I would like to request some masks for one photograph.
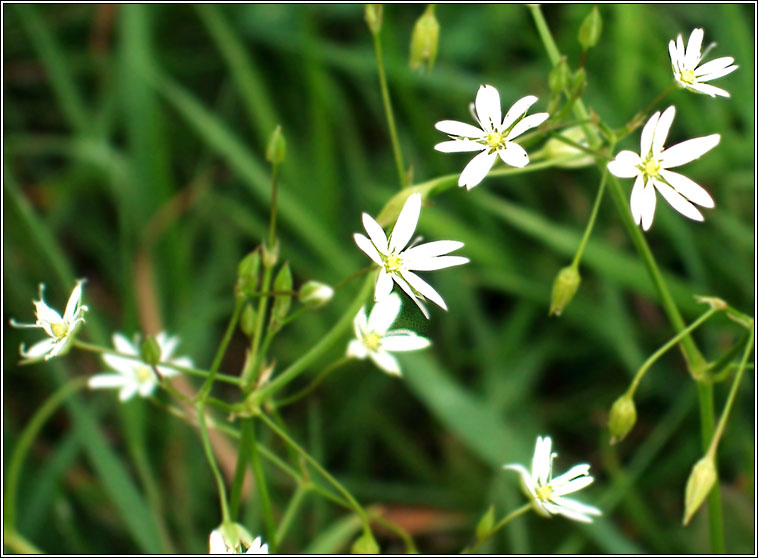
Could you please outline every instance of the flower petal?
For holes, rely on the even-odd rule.
[[[660,117],[656,126],[654,133],[652,145],[652,151],[655,155],[659,154],[663,150],[663,146],[667,137],[675,115],[675,107],[672,105],[665,110]]]
[[[555,490],[568,483],[577,477],[586,476],[589,474],[590,465],[585,463],[573,466],[569,471],[551,480],[551,485]]]
[[[501,159],[504,162],[509,165],[518,168],[522,168],[528,165],[529,161],[528,155],[522,146],[514,142],[508,141],[504,149],[499,150],[498,153]]]
[[[393,280],[396,276],[387,272],[383,267],[379,272],[375,286],[375,291],[374,300],[377,301],[384,299],[391,293],[393,286]]]
[[[671,187],[660,180],[654,180],[655,186],[667,202],[677,211],[688,218],[698,221],[702,221],[705,220],[699,210]]]
[[[57,341],[56,339],[49,338],[38,342],[31,346],[27,352],[22,345],[20,349],[20,356],[26,359],[37,359],[48,355],[52,352],[56,345]]]
[[[533,482],[532,477],[525,467],[520,464],[504,464],[503,468],[515,471],[519,474],[521,486],[527,496],[533,499],[536,498],[535,486]]]
[[[356,232],[354,235],[354,240],[359,248],[367,255],[369,256],[372,261],[381,266],[383,266],[383,261],[381,256],[372,242],[365,236]]]
[[[451,120],[443,120],[435,124],[435,128],[440,131],[449,135],[459,137],[474,138],[478,139],[486,136],[486,132],[481,129],[469,124],[463,122]]]
[[[395,293],[392,293],[375,304],[370,313],[368,318],[367,331],[384,335],[389,329],[392,324],[396,319],[400,311],[401,305],[400,296]]]
[[[423,349],[429,347],[432,343],[426,338],[413,333],[403,333],[399,334],[395,332],[389,332],[389,334],[383,337],[381,341],[381,349],[386,351],[395,352],[413,351]]]
[[[103,374],[96,374],[88,379],[88,387],[95,389],[100,389],[119,388],[123,387],[128,383],[132,383],[126,378],[120,374],[105,373]]]
[[[496,88],[490,85],[482,85],[478,90],[475,103],[477,116],[485,131],[489,132],[497,128],[500,123],[501,113],[500,98],[499,93]]]
[[[656,200],[655,189],[652,183],[648,182],[644,187],[641,194],[640,212],[641,224],[645,231],[649,230],[655,214]]]
[[[133,355],[137,355],[138,351],[135,345],[126,338],[123,334],[119,333],[113,333],[112,339],[114,346],[117,351],[121,353]]]
[[[713,86],[709,84],[701,83],[696,83],[686,86],[690,89],[699,93],[705,94],[711,96],[711,97],[720,96],[728,98],[730,97],[730,93],[723,89]]]
[[[417,297],[413,290],[410,286],[403,278],[398,275],[394,276],[395,281],[401,288],[414,302],[427,320],[430,316],[428,310],[421,300]]]
[[[420,214],[422,198],[420,193],[413,193],[406,201],[398,217],[389,239],[389,252],[401,252],[409,242],[416,228]]]
[[[640,146],[641,146],[640,153],[640,158],[645,159],[651,151],[654,134],[661,113],[656,111],[650,118],[643,128],[641,135]]]
[[[362,342],[357,339],[354,339],[349,342],[348,347],[345,355],[349,358],[363,359],[368,356],[368,350]]]
[[[369,238],[380,254],[388,254],[388,248],[387,237],[382,228],[371,216],[366,213],[362,213],[362,221]]]
[[[538,126],[549,118],[549,113],[545,112],[540,113],[536,113],[525,117],[516,123],[508,134],[506,140],[512,140],[530,129]]]
[[[70,323],[74,318],[78,307],[81,301],[82,293],[82,284],[85,280],[78,280],[70,296],[65,309],[63,319],[65,323]]]
[[[528,95],[518,100],[513,104],[504,117],[501,129],[506,130],[512,126],[521,116],[525,115],[533,104],[537,102],[538,98],[532,95]]]
[[[596,507],[588,505],[574,499],[562,497],[558,497],[552,498],[554,503],[560,506],[565,510],[570,510],[577,514],[581,514],[585,516],[593,515],[598,516],[602,516],[602,511]],[[592,521],[591,518],[587,517],[587,521]]]
[[[414,259],[412,263],[406,263],[406,269],[416,271],[432,271],[454,266],[466,264],[470,261],[469,258],[457,256],[439,256],[431,258],[422,258]]]
[[[395,357],[386,352],[378,351],[369,351],[369,357],[377,366],[385,372],[392,375],[400,376],[401,374],[399,365]]]
[[[720,138],[720,134],[712,134],[712,135],[690,139],[668,148],[661,155],[661,166],[665,169],[682,165],[692,161],[698,158],[719,144]]]
[[[591,484],[595,479],[591,476],[584,475],[563,483],[559,486],[555,486],[555,482],[551,483],[553,487],[553,491],[552,493],[553,497],[572,493],[580,490]]]
[[[417,275],[410,271],[404,271],[402,275],[404,280],[408,282],[409,285],[427,299],[433,302],[445,310],[447,310],[447,307],[444,301],[437,291]]]
[[[138,386],[135,381],[135,383],[130,383],[126,385],[120,390],[119,395],[119,400],[123,402],[128,400],[132,398],[138,391]]]
[[[410,248],[403,252],[403,261],[407,263],[413,262],[417,259],[425,259],[447,254],[464,246],[464,243],[457,241],[433,241]]]
[[[139,361],[117,356],[118,355],[104,354],[101,357],[108,367],[126,377],[134,377],[136,368],[139,366]]]
[[[622,178],[630,178],[640,175],[640,170],[636,167],[641,164],[640,156],[629,150],[625,150],[618,153],[613,161],[610,161],[607,166],[608,169],[614,176]]]
[[[701,206],[709,208],[713,208],[715,204],[709,193],[702,187],[690,179],[678,173],[663,169],[659,172],[662,178],[679,193],[692,202]]]
[[[637,225],[641,224],[643,208],[643,202],[644,178],[642,174],[640,174],[635,181],[631,194],[630,201],[630,209],[634,220]]]
[[[675,70],[675,75],[679,74],[679,61],[675,41],[671,40],[668,45],[670,57],[673,69]]]
[[[452,140],[439,143],[435,145],[434,149],[438,151],[447,153],[462,152],[470,152],[483,150],[487,149],[487,146],[472,140],[464,139],[460,139],[456,140]]]
[[[366,312],[366,307],[362,306],[358,313],[356,315],[353,321],[354,332],[356,339],[361,339],[368,331],[368,322]]]
[[[549,477],[552,465],[552,460],[553,456],[551,452],[552,446],[552,439],[547,435],[546,437],[538,437],[536,442],[535,449],[532,461],[532,480],[536,483],[542,486],[547,485],[549,481]]]
[[[495,161],[497,157],[495,153],[490,153],[486,150],[477,155],[466,165],[459,178],[458,186],[466,186],[467,189],[471,189],[480,183],[488,173]]]
[[[738,66],[731,66],[735,59],[731,57],[723,57],[712,60],[698,67],[694,72],[695,78],[700,78],[699,81],[708,81],[729,74],[738,68]]]
[[[702,42],[704,35],[703,29],[697,28],[692,31],[688,41],[685,57],[685,63],[687,68],[694,69],[699,61],[700,57]]]

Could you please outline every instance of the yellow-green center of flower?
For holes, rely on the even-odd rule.
[[[492,148],[496,148],[500,146],[503,141],[503,135],[496,131],[491,131],[487,136],[486,141],[488,145]]]
[[[381,335],[372,332],[364,335],[363,340],[364,345],[371,351],[377,351],[379,347],[381,340]]]
[[[640,168],[647,177],[654,177],[658,176],[661,166],[660,161],[651,155],[640,167]]]
[[[680,76],[681,81],[688,84],[692,84],[695,80],[694,71],[689,69],[681,71]]]
[[[136,370],[136,376],[139,383],[145,383],[149,381],[154,377],[154,373],[150,367],[146,365],[139,365]]]
[[[66,336],[68,332],[68,326],[63,323],[54,323],[50,326],[54,335],[59,339],[60,339]]]
[[[390,273],[394,273],[400,271],[402,264],[402,260],[398,255],[392,254],[384,258],[385,267],[386,271]]]
[[[553,490],[552,486],[547,485],[543,486],[537,487],[536,492],[537,497],[543,502],[548,502],[552,494]]]

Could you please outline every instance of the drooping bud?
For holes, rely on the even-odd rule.
[[[378,34],[382,25],[382,4],[365,4],[364,11],[365,19],[372,34]]]
[[[556,160],[569,159],[554,165],[559,168],[578,168],[594,164],[594,158],[591,154],[586,154],[581,150],[553,136],[546,142],[543,153],[546,160]],[[587,141],[584,133],[580,126],[576,126],[562,131],[559,135],[581,145],[587,146]],[[577,158],[570,158],[573,156]]]
[[[585,18],[580,27],[578,34],[578,39],[584,51],[585,51],[597,44],[601,35],[602,29],[602,18],[596,5],[589,14]]]
[[[161,349],[156,339],[151,335],[147,335],[140,348],[140,356],[145,363],[151,366],[155,366],[160,362],[161,354]]]
[[[379,554],[380,549],[370,530],[366,529],[361,537],[354,542],[351,549],[351,554]]]
[[[270,162],[271,164],[276,165],[280,164],[284,160],[286,153],[286,142],[281,130],[281,126],[277,124],[269,139],[266,150],[266,160]]]
[[[475,531],[477,539],[484,539],[490,532],[494,526],[495,514],[494,506],[490,504],[490,506],[478,523]]]
[[[626,392],[615,401],[611,408],[608,425],[611,436],[611,445],[623,440],[631,430],[635,424],[637,418],[635,405],[631,393]]]
[[[329,302],[334,294],[334,289],[328,285],[315,281],[311,280],[302,285],[298,293],[298,298],[299,302],[312,308],[317,308]]]
[[[581,282],[581,278],[577,268],[571,265],[565,267],[560,270],[555,279],[553,285],[551,303],[549,311],[549,315],[553,315],[560,316],[565,308],[573,298]]]
[[[570,73],[565,56],[562,56],[559,61],[551,70],[548,77],[548,83],[550,88],[553,93],[560,93],[569,85],[570,77]]]
[[[724,300],[717,297],[701,296],[695,295],[694,298],[699,303],[708,304],[712,308],[719,311],[727,309],[728,307],[727,303]]]
[[[687,525],[690,521],[692,517],[700,507],[712,489],[717,480],[717,473],[715,464],[712,456],[706,455],[695,464],[688,479],[685,491],[685,507],[683,519],[683,525]]]
[[[243,299],[249,298],[255,293],[258,286],[260,262],[261,260],[260,252],[256,249],[243,258],[238,265],[238,273],[237,282],[235,286],[235,293],[238,298]]]
[[[438,45],[439,33],[439,24],[434,14],[434,4],[429,4],[424,12],[415,23],[411,38],[410,53],[410,68],[415,69],[421,67],[426,61],[428,71],[431,72],[436,58]]]

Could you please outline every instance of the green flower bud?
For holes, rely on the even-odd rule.
[[[581,278],[576,267],[572,266],[567,266],[560,270],[555,279],[553,285],[551,303],[549,311],[549,315],[553,315],[560,316],[565,308],[573,298],[581,282]]]
[[[154,337],[150,335],[147,335],[140,349],[140,354],[143,362],[151,366],[155,366],[160,362],[161,354],[161,350],[160,346]]]
[[[364,13],[365,19],[372,34],[378,34],[382,25],[382,4],[365,4],[364,9]]]
[[[240,317],[240,327],[244,334],[249,337],[253,337],[256,323],[256,311],[252,303],[247,303],[244,308]]]
[[[279,294],[275,296],[272,308],[269,329],[274,332],[279,330],[290,309],[292,296],[289,294]],[[273,291],[291,291],[293,282],[289,264],[285,263],[278,272],[273,284]]]
[[[298,298],[299,302],[312,308],[316,308],[325,304],[333,297],[334,291],[329,285],[311,280],[302,285],[298,293]]]
[[[566,143],[557,138],[553,137],[546,142],[543,152],[546,160],[554,160],[565,159],[572,156],[576,156],[576,159],[571,159],[554,165],[559,168],[578,168],[594,164],[594,157],[573,146]],[[587,141],[583,131],[579,125],[562,131],[559,135],[586,147]]]
[[[601,35],[602,29],[602,18],[596,5],[586,17],[579,28],[578,39],[584,51],[585,51],[597,44]]]
[[[686,485],[685,492],[685,509],[683,519],[683,525],[687,525],[695,513],[700,507],[712,489],[717,479],[717,473],[714,461],[711,455],[706,455],[694,465]]]
[[[548,83],[550,88],[553,93],[560,93],[569,85],[570,73],[566,60],[566,56],[562,56],[559,61],[551,70],[548,77]]]
[[[574,74],[572,78],[572,82],[571,86],[574,97],[580,95],[586,85],[586,73],[584,68],[579,68]]]
[[[356,540],[352,546],[351,551],[352,554],[379,554],[380,549],[370,530],[366,530],[362,536]]]
[[[434,5],[430,4],[416,22],[412,33],[410,49],[410,68],[416,69],[422,66],[428,60],[428,72],[432,70],[436,58],[438,45],[439,33],[439,24],[434,14]]]
[[[495,513],[494,506],[490,504],[490,506],[478,523],[475,531],[477,539],[483,539],[489,534],[492,529],[494,525],[495,517]]]
[[[278,239],[274,239],[274,247],[268,247],[265,241],[262,245],[262,261],[263,265],[267,268],[271,268],[275,266],[278,260],[279,254],[279,243]]]
[[[286,154],[286,142],[281,130],[281,126],[277,125],[271,135],[266,148],[266,160],[275,165],[283,162]]]
[[[238,273],[237,282],[235,288],[235,293],[238,298],[243,299],[251,297],[255,293],[258,286],[260,264],[261,260],[260,251],[254,250],[242,259],[238,265]]]
[[[728,306],[725,301],[717,297],[701,296],[695,295],[694,297],[698,303],[708,304],[712,308],[719,311],[726,310]]]
[[[623,440],[631,430],[636,422],[636,410],[632,395],[627,392],[618,398],[614,403],[611,408],[608,425],[611,436],[611,445]]]

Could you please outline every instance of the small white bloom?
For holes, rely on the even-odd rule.
[[[303,284],[298,293],[298,298],[301,303],[307,306],[314,308],[319,307],[329,302],[332,298],[334,294],[334,289],[328,285],[317,281],[311,280]]]
[[[104,373],[95,375],[89,379],[88,386],[93,389],[110,388],[119,389],[119,401],[126,401],[132,398],[137,393],[142,397],[147,397],[152,394],[158,383],[158,379],[152,367],[138,359],[132,359],[110,354],[104,354],[102,358],[109,367],[117,373]],[[160,348],[161,361],[180,366],[192,367],[192,361],[187,357],[171,358],[180,340],[177,336],[168,336],[165,332],[161,332],[155,338]],[[136,343],[132,343],[123,334],[115,333],[112,338],[116,351],[122,353],[139,357],[140,351]],[[161,377],[170,377],[180,374],[177,370],[163,366],[156,366]]]
[[[462,247],[464,243],[456,241],[436,241],[406,248],[416,228],[421,208],[421,194],[415,193],[407,198],[388,240],[381,226],[369,214],[363,213],[362,220],[369,238],[359,233],[354,234],[355,243],[381,268],[376,283],[374,300],[380,300],[389,295],[393,287],[393,280],[418,305],[425,317],[429,318],[429,313],[417,295],[430,300],[447,311],[444,300],[433,288],[413,271],[432,271],[466,263],[470,260],[464,257],[444,255]]]
[[[388,330],[399,314],[401,303],[399,295],[393,293],[375,304],[367,319],[365,306],[360,309],[353,322],[356,339],[350,341],[347,351],[347,356],[353,358],[364,359],[368,356],[378,367],[390,374],[400,376],[401,372],[397,360],[389,353],[394,352],[419,350],[431,345],[430,341],[410,330],[402,329]]]
[[[592,522],[592,515],[599,516],[603,513],[597,508],[564,496],[575,492],[587,486],[593,482],[593,477],[589,476],[589,464],[582,464],[574,466],[567,472],[553,479],[552,463],[557,454],[551,452],[552,441],[550,437],[538,437],[535,448],[530,472],[523,466],[519,464],[505,464],[504,468],[513,470],[519,473],[522,486],[525,493],[531,500],[533,506],[538,513],[546,517],[553,515],[562,515],[570,519],[588,523]]]
[[[23,324],[11,319],[10,324],[15,327],[24,328],[42,328],[50,338],[36,343],[26,352],[23,343],[20,348],[20,355],[26,360],[36,360],[42,358],[48,360],[64,353],[73,339],[78,329],[84,321],[84,314],[87,310],[87,306],[81,304],[82,286],[85,280],[78,280],[68,300],[63,317],[44,302],[44,284],[39,284],[39,301],[34,301],[36,320],[35,324]]]
[[[243,554],[243,546],[249,546],[244,554],[268,554],[268,544],[262,544],[262,540],[260,536],[253,540],[244,540],[251,538],[245,529],[237,524],[233,524],[236,528],[238,535],[235,542],[231,542],[224,535],[225,530],[221,527],[212,531],[209,540],[209,554]]]
[[[667,169],[682,165],[698,158],[716,146],[720,140],[719,134],[695,138],[677,144],[664,150],[663,147],[675,114],[675,107],[671,106],[662,113],[656,112],[648,121],[642,130],[640,155],[628,150],[620,151],[614,160],[608,163],[608,169],[613,175],[623,178],[636,178],[631,194],[630,205],[634,220],[647,231],[652,224],[656,205],[655,188],[675,210],[692,220],[703,221],[703,216],[693,203],[708,208],[713,208],[715,204],[709,193],[703,188],[689,178]]]
[[[676,43],[672,39],[669,43],[669,50],[674,78],[679,85],[694,92],[710,95],[712,97],[718,96],[731,97],[727,91],[705,83],[726,75],[736,70],[739,66],[733,65],[734,57],[724,57],[715,59],[698,67],[701,61],[714,44],[708,47],[701,56],[701,48],[704,35],[703,29],[697,28],[691,32],[688,42],[686,52],[681,33],[677,37]]]
[[[446,120],[435,123],[435,128],[447,134],[453,139],[435,145],[436,150],[448,153],[482,151],[469,162],[460,175],[458,185],[471,189],[480,183],[491,169],[498,155],[504,163],[516,167],[525,167],[529,162],[528,154],[514,139],[528,130],[541,124],[550,116],[544,112],[526,116],[527,110],[539,99],[534,96],[526,96],[515,102],[501,122],[501,106],[499,93],[495,87],[488,85],[481,85],[478,91],[475,103],[472,107],[472,113],[480,128],[458,121]]]

